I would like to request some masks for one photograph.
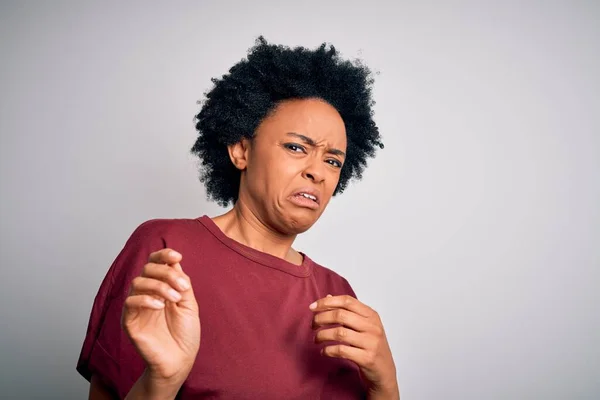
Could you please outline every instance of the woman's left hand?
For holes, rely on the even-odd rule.
[[[314,328],[325,327],[316,334],[315,343],[335,341],[340,343],[328,345],[323,349],[323,354],[330,357],[347,359],[356,363],[359,367],[363,376],[369,385],[369,392],[377,397],[380,393],[382,398],[399,398],[399,393],[394,362],[381,320],[377,312],[353,297],[348,295],[338,296],[329,295],[310,305],[310,309],[314,312],[313,323]],[[326,327],[330,325],[341,325],[334,327]]]

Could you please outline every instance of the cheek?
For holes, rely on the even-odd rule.
[[[291,183],[290,180],[301,174],[305,166],[303,161],[299,159],[295,159],[292,157],[287,157],[284,155],[280,156],[271,158],[271,162],[268,167],[270,172],[275,178],[283,183]]]
[[[283,162],[276,166],[277,170],[279,171],[281,175],[285,176],[289,179],[297,176],[302,175],[302,173],[305,168],[305,166],[303,162],[299,160],[287,160]]]
[[[277,195],[279,195],[279,192],[286,189],[292,185],[297,176],[301,174],[303,166],[301,162],[288,158],[271,156],[262,160],[259,164],[254,166],[252,173],[253,184],[257,189]]]

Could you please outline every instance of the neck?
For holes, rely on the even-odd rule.
[[[234,206],[230,211],[212,219],[215,223],[223,232],[228,237],[236,241],[254,249],[286,260],[295,264],[301,264],[302,260],[302,256],[291,247],[297,235],[284,235],[272,228],[255,212],[254,212],[240,200]]]

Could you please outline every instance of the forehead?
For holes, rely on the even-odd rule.
[[[339,113],[334,107],[322,100],[316,99],[296,99],[286,101],[279,104],[275,109],[263,122],[259,127],[258,131],[267,135],[279,135],[283,136],[290,132],[301,134],[309,137],[317,142],[325,142],[330,145],[344,147],[346,146],[346,132],[344,123]]]

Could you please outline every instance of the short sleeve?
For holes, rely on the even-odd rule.
[[[156,222],[148,221],[138,227],[129,238],[125,245],[112,264],[102,282],[93,304],[86,334],[76,369],[88,382],[94,374],[99,378],[121,398],[124,398],[135,382],[143,372],[145,368],[144,360],[139,355],[121,327],[121,317],[123,305],[128,293],[130,283],[134,277],[139,275],[147,262],[149,254],[165,247],[165,242],[156,226]]]
[[[355,292],[350,284],[345,278],[341,277],[340,277],[342,281],[342,286],[345,293],[343,294],[346,294],[355,298],[358,299],[358,298]]]

